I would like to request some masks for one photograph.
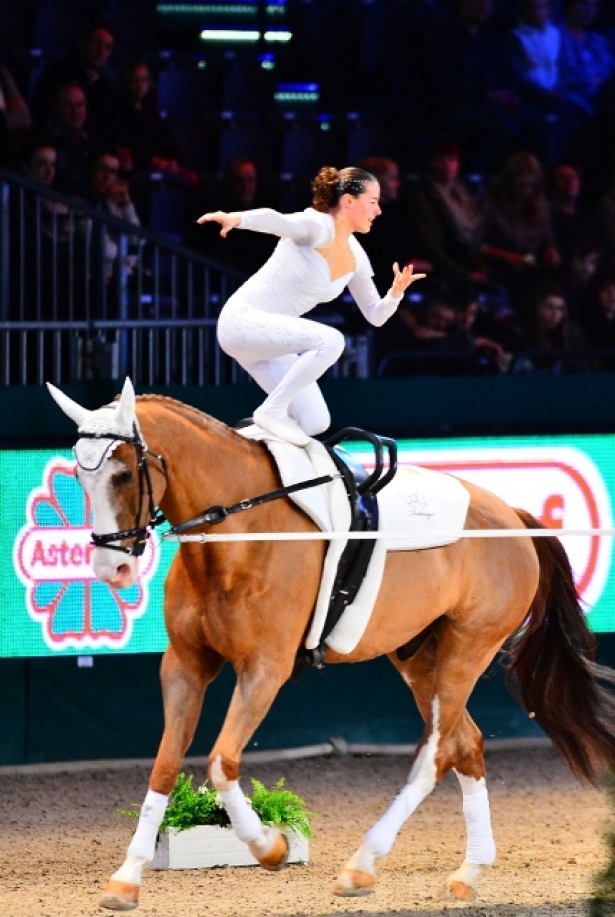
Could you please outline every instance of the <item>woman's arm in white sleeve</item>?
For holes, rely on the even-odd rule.
[[[331,233],[324,214],[320,214],[315,211],[307,211],[289,214],[282,214],[270,208],[259,208],[241,212],[237,214],[241,219],[237,228],[267,233],[291,239],[300,244],[318,246],[329,243]]]
[[[377,327],[382,326],[395,312],[403,296],[393,297],[390,289],[385,297],[381,298],[371,276],[366,271],[359,271],[348,283],[348,289],[363,315],[371,324]]]

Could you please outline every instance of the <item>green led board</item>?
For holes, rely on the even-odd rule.
[[[72,454],[67,450],[0,451],[0,513],[2,548],[0,556],[0,657],[10,657],[155,652],[164,650],[167,642],[162,618],[163,582],[177,546],[151,539],[141,560],[139,580],[129,589],[116,591],[96,580],[91,569],[91,510],[74,476]],[[487,438],[400,441],[399,462],[430,466],[475,482],[503,497],[509,504],[525,508],[550,528],[574,530],[612,529],[615,497],[615,435],[590,435],[584,436]],[[615,569],[612,536],[563,536],[592,630],[598,632],[615,631]],[[359,443],[348,446],[369,466],[372,456]]]

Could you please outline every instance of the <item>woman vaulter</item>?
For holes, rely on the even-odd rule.
[[[320,303],[332,301],[347,287],[366,319],[374,326],[381,326],[394,313],[408,285],[426,275],[413,273],[412,265],[393,264],[393,282],[387,294],[381,298],[373,282],[370,261],[353,233],[368,233],[375,218],[380,214],[378,181],[363,169],[322,167],[312,183],[312,207],[286,216],[268,208],[232,213],[219,211],[202,215],[197,223],[219,222],[223,238],[235,227],[277,235],[281,238],[269,260],[229,298],[218,317],[218,342],[225,353],[235,358],[269,396],[253,413],[254,423],[263,430],[295,445],[306,446],[310,437],[327,430],[331,417],[316,381],[340,356],[345,344],[343,333],[329,326],[301,317]]]

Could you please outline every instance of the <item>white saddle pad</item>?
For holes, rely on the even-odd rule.
[[[470,497],[469,492],[458,479],[445,473],[411,465],[399,465],[395,476],[378,495],[380,532],[394,533],[394,537],[384,539],[388,551],[411,550],[441,546],[458,540],[460,531],[464,528]]]
[[[393,479],[378,495],[380,531],[395,533],[395,537],[376,539],[368,570],[354,601],[346,610],[326,641],[330,648],[341,654],[350,653],[357,645],[368,623],[380,586],[388,551],[403,551],[434,547],[455,542],[465,523],[469,501],[469,493],[459,480],[446,474],[414,466],[400,465]],[[263,441],[276,461],[284,487],[325,474],[337,474],[337,470],[325,446],[314,439],[304,448],[295,446],[264,433],[260,428],[251,427],[237,431],[249,438]],[[289,497],[325,532],[348,532],[351,520],[350,506],[343,481],[337,476],[331,483],[295,492]],[[330,541],[326,554],[316,607],[305,645],[308,650],[319,645],[339,560],[348,540],[337,538]]]

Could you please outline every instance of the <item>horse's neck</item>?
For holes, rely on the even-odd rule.
[[[172,524],[183,521],[213,504],[227,505],[255,495],[259,490],[278,486],[271,474],[270,464],[262,451],[253,449],[249,443],[216,421],[199,423],[197,418],[154,402],[143,402],[138,411],[139,421],[144,438],[150,451],[164,458],[167,468],[168,481],[166,491],[161,501],[161,508]]]

